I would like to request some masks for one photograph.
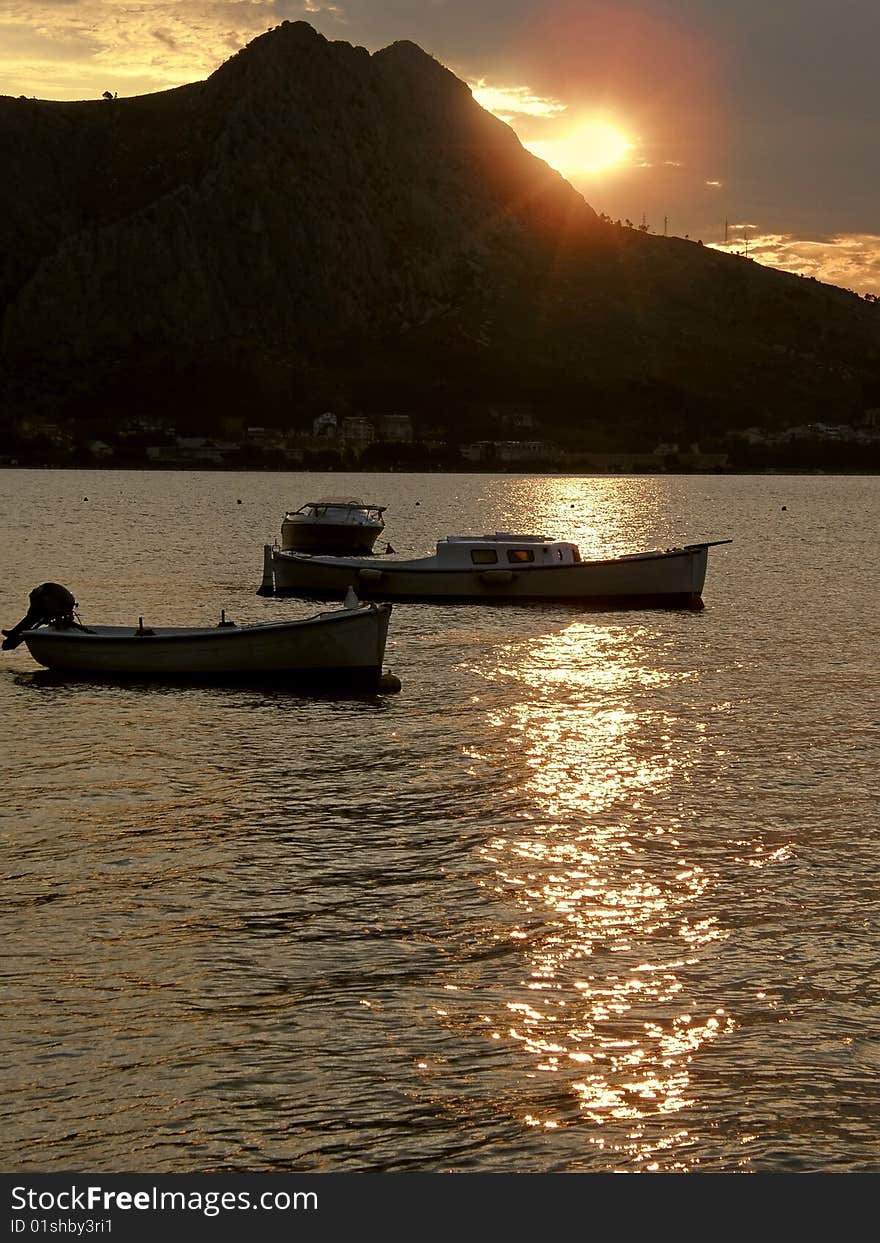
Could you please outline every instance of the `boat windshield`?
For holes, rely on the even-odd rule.
[[[366,515],[380,518],[386,507],[371,504],[352,498],[322,498],[316,501],[306,503],[297,510],[292,512],[299,514],[313,514],[320,515],[330,511],[346,511],[350,513],[356,511]]]

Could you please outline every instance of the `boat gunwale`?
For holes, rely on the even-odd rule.
[[[52,626],[32,628],[21,633],[22,640],[29,646],[29,640],[57,642],[73,640],[77,642],[148,645],[155,646],[156,641],[178,645],[183,643],[279,636],[287,631],[294,632],[302,628],[347,622],[383,614],[390,615],[394,605],[390,602],[368,601],[356,609],[341,609],[324,612],[312,617],[282,621],[238,624],[234,623],[219,624],[212,627],[159,627],[145,626],[143,630],[122,626],[104,626],[96,623],[94,627],[75,625],[60,627]]]
[[[371,558],[369,564],[361,564],[367,559],[356,556],[335,556],[331,554],[312,554],[295,550],[273,548],[273,557],[291,560],[304,559],[309,565],[318,565],[330,569],[368,569],[391,573],[397,571],[418,574],[480,574],[496,569],[509,570],[515,574],[526,573],[551,572],[556,575],[602,566],[622,564],[629,565],[641,561],[671,559],[678,557],[695,557],[716,543],[725,543],[731,541],[716,541],[689,545],[677,549],[659,550],[586,561],[540,565],[531,562],[519,563],[464,564],[450,567],[438,564],[437,553],[410,561],[396,560],[383,560],[381,554],[376,558]]]

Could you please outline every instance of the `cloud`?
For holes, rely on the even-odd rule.
[[[743,230],[754,226],[730,226],[741,231],[740,236],[725,244],[715,244],[715,249],[737,253],[746,253],[757,262],[810,277],[863,294],[880,294],[880,234],[850,234],[813,238],[801,238],[787,234],[772,233],[750,236]]]
[[[164,31],[160,30],[154,30],[152,33],[154,38],[168,47],[176,51],[178,47],[176,40],[171,35]]]
[[[286,19],[310,19],[321,13],[334,25],[343,20],[339,7],[316,0],[154,0],[144,3],[107,0],[4,0],[0,37],[0,93],[35,95],[51,98],[81,98],[98,96],[109,84],[122,95],[159,90],[204,78],[254,37]]]
[[[483,107],[508,123],[525,116],[531,117],[550,118],[564,113],[567,109],[567,105],[556,99],[544,97],[535,94],[526,86],[491,86],[483,78],[468,84],[476,101]]]

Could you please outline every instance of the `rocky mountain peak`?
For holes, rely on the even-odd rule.
[[[189,407],[210,393],[219,405],[248,393],[258,407],[297,413],[334,404],[357,411],[365,403],[440,405],[449,420],[474,407],[527,406],[567,420],[661,397],[665,409],[725,408],[757,422],[756,406],[796,410],[802,420],[844,400],[856,407],[880,370],[877,314],[852,296],[676,239],[655,238],[601,222],[574,187],[523,148],[512,129],[477,105],[466,85],[417,45],[401,40],[378,52],[326,39],[305,22],[287,22],[255,40],[202,83],[136,99],[63,104],[0,99],[0,163],[16,172],[0,184],[0,409],[152,403],[151,372],[162,404]]]

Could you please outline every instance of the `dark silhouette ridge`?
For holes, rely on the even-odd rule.
[[[529,411],[544,429],[575,444],[585,424],[636,440],[699,437],[735,423],[845,419],[880,401],[880,312],[854,295],[675,238],[659,238],[604,222],[561,176],[523,149],[511,128],[477,106],[465,84],[414,44],[402,40],[372,55],[296,21],[255,39],[203,82],[139,98],[62,103],[0,98],[0,161],[16,172],[0,185],[0,408],[8,419],[34,410],[112,419],[136,409],[159,410],[185,421],[195,407],[211,416],[236,411],[255,421],[295,423],[326,407],[347,411],[399,408],[465,432],[490,412]]]

